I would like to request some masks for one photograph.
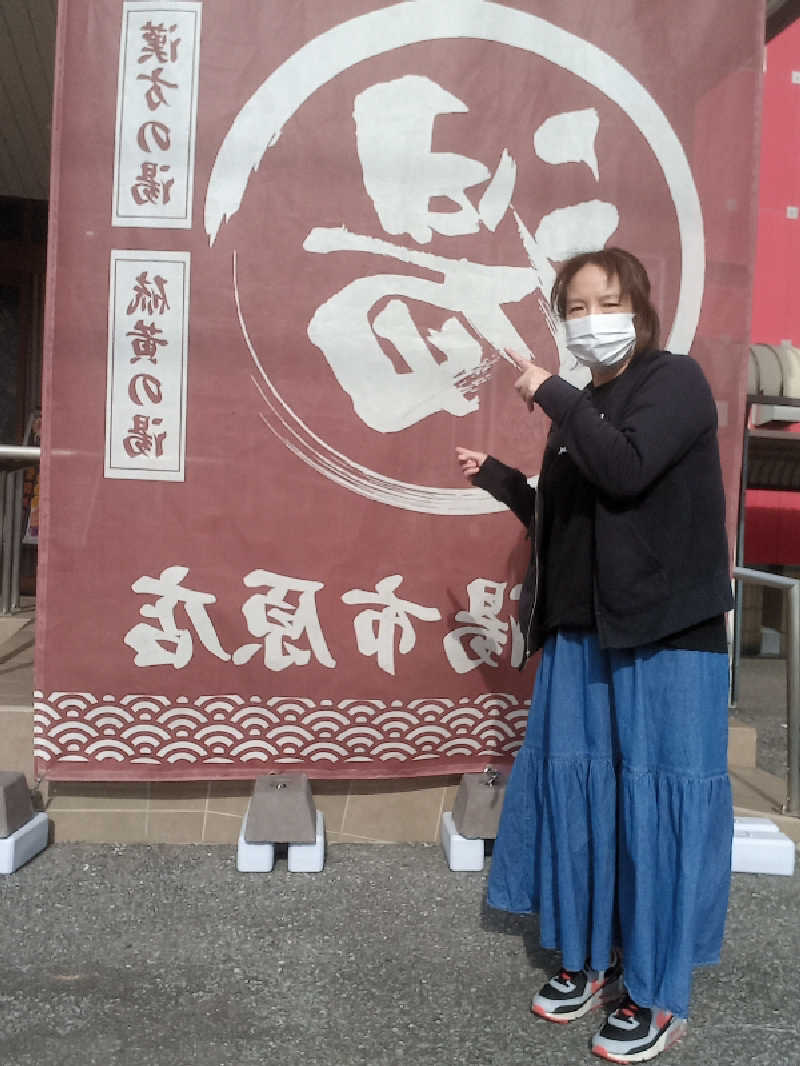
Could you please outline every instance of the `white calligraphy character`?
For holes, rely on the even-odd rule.
[[[174,612],[179,604],[183,606],[197,636],[206,649],[225,662],[231,657],[222,647],[207,611],[207,606],[216,602],[216,596],[182,587],[181,582],[189,572],[187,567],[173,566],[162,571],[158,579],[143,575],[132,586],[133,592],[156,597],[156,603],[143,605],[138,612],[144,617],[155,619],[159,627],[140,622],[125,634],[124,643],[136,651],[134,662],[136,666],[170,665],[177,669],[185,667],[193,656],[193,641],[190,629],[178,629]]]
[[[509,349],[530,355],[525,343],[500,307],[518,301],[538,288],[536,272],[530,267],[485,266],[418,252],[342,229],[314,228],[304,243],[305,250],[323,253],[346,250],[370,252],[413,264],[443,277],[442,283],[409,275],[378,275],[354,281],[318,308],[309,325],[308,336],[323,351],[341,386],[351,397],[357,415],[379,433],[402,430],[441,410],[460,417],[478,409],[477,389],[487,376],[483,346],[458,317],[446,317],[440,329],[421,334],[405,301],[417,300],[463,317],[496,354]],[[408,234],[418,243],[429,243],[433,231],[448,236],[476,233],[482,224],[493,231],[509,206],[516,177],[516,164],[504,150],[494,176],[482,162],[453,153],[431,151],[433,124],[437,115],[469,111],[465,104],[428,77],[408,76],[372,86],[356,97],[354,107],[357,145],[365,186],[384,230],[391,235]],[[398,372],[382,348],[380,338],[397,350],[405,366]],[[458,210],[440,212],[429,207],[432,197],[449,199]],[[476,207],[468,197],[467,189],[490,180]],[[403,298],[390,300],[371,321],[370,308],[389,295]]]
[[[376,593],[359,590],[352,590],[343,594],[342,599],[346,604],[374,604],[378,608],[361,611],[353,621],[359,653],[366,656],[377,655],[377,661],[380,668],[391,675],[395,675],[395,639],[398,629],[400,634],[397,649],[401,654],[406,654],[414,648],[417,639],[410,617],[426,621],[436,621],[442,617],[436,608],[423,607],[410,601],[398,599],[394,594],[404,578],[400,575],[393,575],[376,582]]]
[[[493,230],[510,204],[516,176],[515,164],[507,152],[503,152],[498,170],[475,208],[465,191],[490,179],[490,170],[481,162],[456,153],[432,151],[433,127],[438,115],[468,112],[468,108],[461,100],[427,77],[409,75],[389,82],[377,83],[356,96],[354,106],[357,149],[362,168],[364,184],[385,232],[394,235],[406,233],[419,243],[429,243],[433,231],[450,236],[477,233],[482,223]],[[430,200],[436,197],[447,198],[458,210],[437,211],[430,208]]]
[[[250,634],[262,639],[262,643],[248,643],[235,650],[233,657],[234,664],[240,665],[247,662],[263,647],[265,667],[274,671],[281,671],[293,665],[307,665],[313,655],[321,665],[332,669],[336,664],[327,646],[318,618],[315,597],[318,590],[324,587],[321,582],[294,579],[256,568],[244,577],[244,584],[250,588],[268,587],[268,592],[254,594],[245,601],[242,609]],[[309,647],[298,647],[294,642],[299,641],[305,633]]]
[[[511,657],[511,666],[517,668],[522,665],[524,659],[525,643],[524,637],[516,617],[512,615],[510,621],[512,638]],[[522,588],[522,584],[517,584],[510,591],[509,598],[514,601],[519,601]]]
[[[386,433],[404,429],[439,411],[462,417],[478,409],[477,390],[508,349],[532,359],[533,355],[502,308],[539,291],[539,303],[558,344],[556,325],[546,300],[556,273],[552,263],[576,251],[602,246],[619,224],[615,205],[593,200],[550,211],[532,236],[516,211],[512,210],[528,265],[486,265],[424,253],[340,228],[313,228],[304,242],[305,250],[322,254],[339,251],[368,252],[408,263],[440,276],[441,282],[406,274],[380,274],[354,280],[320,306],[309,323],[308,336],[326,357],[338,381],[351,398],[356,413],[371,429]],[[373,85],[356,97],[354,107],[357,146],[365,187],[384,231],[392,235],[408,234],[418,245],[431,242],[433,231],[451,237],[476,233],[482,224],[493,232],[511,206],[517,172],[514,160],[504,148],[494,176],[482,162],[454,153],[432,151],[433,124],[438,115],[469,111],[464,103],[429,78],[413,75]],[[586,162],[597,178],[594,140],[597,130],[597,113],[591,110],[550,117],[537,132],[533,140],[537,154],[547,163]],[[415,324],[407,302],[415,300],[451,313],[439,329],[422,333]],[[448,199],[457,210],[431,210],[433,198]],[[398,370],[380,342],[385,340],[403,360]],[[488,182],[476,205],[467,195],[467,189]],[[387,301],[374,317],[370,313],[381,301]],[[560,153],[555,143],[560,137],[566,146]]]
[[[500,620],[499,615],[502,609],[506,584],[494,582],[486,579],[476,578],[467,585],[468,598],[468,611],[458,611],[454,620],[467,624],[453,630],[444,637],[443,644],[450,665],[457,673],[462,674],[482,665],[497,667],[497,657],[502,653],[508,638],[508,623]],[[464,645],[465,640],[473,656],[469,655]]]

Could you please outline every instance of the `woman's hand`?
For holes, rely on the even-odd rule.
[[[517,355],[513,351],[508,351],[522,373],[515,383],[515,388],[530,411],[534,407],[534,395],[540,385],[552,375],[547,371],[531,361]]]
[[[471,481],[474,476],[478,473],[487,457],[486,453],[476,451],[457,446],[456,449],[456,456],[461,468],[463,474],[466,479]]]

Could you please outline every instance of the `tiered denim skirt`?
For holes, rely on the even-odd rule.
[[[607,968],[613,947],[622,947],[626,988],[637,1003],[688,1016],[693,967],[719,962],[730,884],[733,815],[727,764],[728,661],[726,654],[647,646],[630,650],[602,650],[594,633],[563,631],[547,639],[538,671],[525,741],[517,756],[508,785],[489,878],[488,905],[516,913],[539,913],[541,946],[560,950],[565,969]]]

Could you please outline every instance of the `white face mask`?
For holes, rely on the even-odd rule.
[[[620,363],[633,352],[636,340],[636,336],[632,313],[628,312],[590,315],[565,320],[565,327],[567,348],[579,363],[590,368],[595,367],[609,367]]]

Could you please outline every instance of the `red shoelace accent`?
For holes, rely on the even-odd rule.
[[[626,1001],[615,1012],[628,1019],[634,1018],[641,1009],[629,996]],[[670,1012],[666,1011],[655,1012],[654,1021],[659,1028],[665,1024],[672,1016]]]

